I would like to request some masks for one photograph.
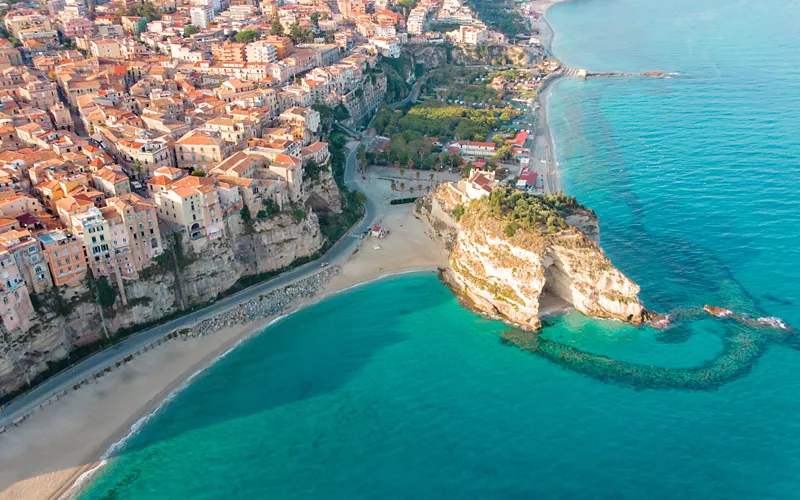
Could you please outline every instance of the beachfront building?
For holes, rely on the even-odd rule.
[[[467,157],[492,157],[497,153],[495,143],[489,142],[471,141],[461,140],[463,141],[458,141],[451,146],[458,149],[460,155]]]

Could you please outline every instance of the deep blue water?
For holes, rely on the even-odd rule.
[[[800,494],[800,352],[784,344],[769,343],[746,374],[713,390],[650,390],[600,380],[499,342],[506,326],[466,312],[432,274],[393,278],[350,291],[287,318],[220,361],[156,416],[92,485],[83,498],[259,498],[282,499],[425,498],[797,498]],[[638,79],[563,80],[553,87],[549,106],[566,191],[597,211],[601,219],[602,245],[615,264],[642,286],[642,296],[652,308],[665,311],[711,303],[759,316],[777,316],[800,328],[800,97],[799,2],[588,0],[554,6],[548,13],[557,34],[554,51],[565,63],[598,71],[661,71],[682,73],[670,80]],[[722,353],[734,329],[729,323],[703,317],[678,323],[671,331],[661,332],[571,315],[556,320],[543,336],[547,339],[630,363],[685,369],[711,361]]]

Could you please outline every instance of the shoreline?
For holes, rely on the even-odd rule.
[[[552,127],[549,121],[548,104],[548,93],[554,84],[565,76],[561,70],[545,77],[536,97],[539,106],[536,112],[533,136],[533,145],[531,159],[537,161],[537,169],[541,174],[544,193],[557,193],[563,189],[559,167],[556,155],[556,147]],[[555,37],[555,32],[546,16],[547,10],[554,5],[568,0],[545,0],[534,4],[542,11],[539,18],[540,40],[548,56],[555,59],[552,48]]]
[[[214,333],[170,341],[137,357],[131,362],[55,403],[56,407],[37,412],[13,432],[3,435],[3,445],[0,449],[0,499],[35,498],[70,498],[84,488],[121,446],[186,387],[218,361],[278,321],[305,308],[342,293],[379,280],[403,274],[433,271],[446,264],[446,256],[421,222],[413,216],[410,204],[390,211],[383,216],[384,224],[392,228],[392,235],[380,241],[381,251],[372,250],[373,241],[369,238],[361,242],[356,250],[331,270],[340,269],[309,296],[297,296],[280,312],[252,321],[228,324]]]

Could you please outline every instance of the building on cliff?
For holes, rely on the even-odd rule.
[[[18,330],[27,331],[30,324],[30,316],[33,310],[29,295],[25,287],[25,283],[13,254],[4,249],[0,249],[0,272],[2,272],[2,281],[0,281],[0,316],[4,333],[14,332]]]

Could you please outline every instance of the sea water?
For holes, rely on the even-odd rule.
[[[800,485],[800,353],[791,343],[769,342],[752,361],[748,372],[712,390],[656,390],[584,372],[500,342],[508,327],[464,310],[432,274],[392,278],[355,289],[289,316],[236,350],[199,377],[136,435],[84,493],[82,498],[259,498],[282,499],[441,498],[797,498]],[[671,79],[622,78],[560,81],[553,87],[549,106],[565,191],[596,210],[601,219],[601,244],[614,263],[642,286],[642,296],[651,308],[668,312],[710,303],[756,316],[777,316],[800,328],[800,136],[799,3],[787,1],[588,0],[556,5],[548,13],[556,32],[555,52],[565,63],[594,71],[679,72]],[[734,327],[716,319],[696,316],[662,332],[572,314],[550,320],[542,339],[621,362],[679,370],[705,365],[724,353]]]

